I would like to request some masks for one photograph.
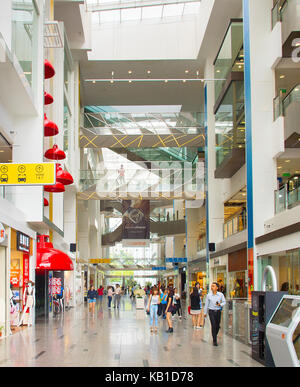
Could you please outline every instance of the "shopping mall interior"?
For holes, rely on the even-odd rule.
[[[300,367],[300,157],[300,0],[5,0],[0,3],[0,367],[213,367]]]

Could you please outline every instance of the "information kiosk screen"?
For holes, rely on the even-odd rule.
[[[279,307],[273,317],[271,321],[272,324],[275,324],[284,327],[288,327],[290,324],[292,320],[294,315],[297,311],[300,306],[300,301],[299,299],[287,298],[283,298]]]

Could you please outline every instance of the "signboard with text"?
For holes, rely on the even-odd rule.
[[[4,164],[0,163],[0,186],[19,185],[52,185],[56,183],[56,163],[45,163],[25,163],[24,164],[8,163]]]

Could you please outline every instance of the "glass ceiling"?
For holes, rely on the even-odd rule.
[[[179,19],[180,18],[187,15],[199,14],[200,5],[200,1],[194,0],[179,1],[177,0],[138,0],[134,1],[128,0],[86,0],[88,10],[92,12],[92,23],[93,25],[108,23],[120,23],[128,21],[141,21],[149,19],[165,19],[171,17]]]

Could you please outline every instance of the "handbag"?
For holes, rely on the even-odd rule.
[[[191,314],[191,306],[188,306],[188,314]]]

